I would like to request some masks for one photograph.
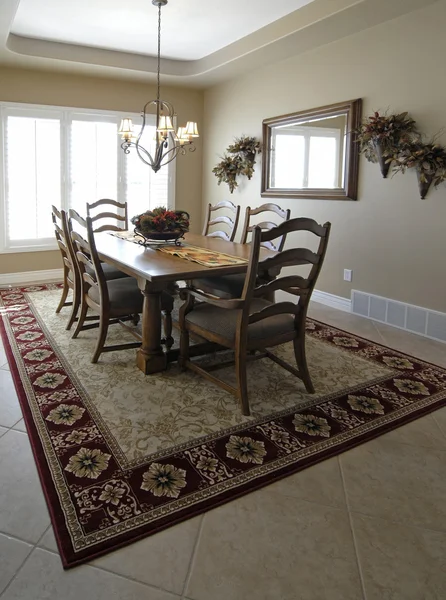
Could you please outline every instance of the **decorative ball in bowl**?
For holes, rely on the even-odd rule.
[[[186,211],[178,210],[169,210],[164,207],[158,207],[135,216],[130,220],[135,227],[134,233],[143,239],[137,241],[143,245],[155,241],[174,241],[176,245],[180,245],[180,240],[189,229],[189,215]]]

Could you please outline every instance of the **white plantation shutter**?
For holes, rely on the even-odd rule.
[[[82,215],[86,215],[86,203],[105,198],[128,202],[130,219],[136,214],[160,205],[173,207],[175,161],[155,174],[150,167],[142,162],[133,147],[129,155],[124,155],[117,131],[122,117],[127,115],[109,112],[4,103],[0,103],[0,252],[41,250],[57,248],[51,217],[51,205],[65,209],[74,208]],[[149,116],[143,144],[153,144],[155,116]],[[139,130],[141,118],[134,115],[135,131]]]
[[[81,214],[85,214],[85,207],[87,202],[92,203],[101,198],[117,199],[118,193],[118,166],[117,123],[83,119],[77,116],[71,121],[70,134],[69,171],[69,205]]]
[[[10,246],[38,245],[49,241],[54,236],[51,218],[51,205],[59,206],[61,202],[61,164],[60,141],[60,120],[41,117],[11,115],[6,115],[5,124],[5,169],[6,239]]]

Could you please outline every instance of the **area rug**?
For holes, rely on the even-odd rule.
[[[106,353],[95,366],[90,363],[97,330],[83,331],[75,341],[65,329],[68,314],[55,314],[61,288],[56,284],[18,288],[0,292],[0,326],[64,567],[71,567],[166,528],[343,451],[446,404],[446,370],[310,319],[307,325],[307,354],[316,394],[308,395],[300,381],[270,361],[255,361],[249,365],[248,378],[252,417],[243,417],[233,396],[189,371],[182,374],[174,363],[165,373],[146,377],[135,367],[135,350]],[[286,344],[277,349],[281,357],[293,362],[292,345]],[[129,334],[116,325],[110,329],[110,343]],[[227,367],[220,375],[233,383],[233,369]]]

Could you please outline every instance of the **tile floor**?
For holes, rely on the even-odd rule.
[[[445,600],[446,593],[446,408],[343,454],[221,507],[83,566],[63,572],[4,351],[0,348],[0,600],[137,600]],[[446,367],[446,345],[438,343],[313,303],[310,316]]]

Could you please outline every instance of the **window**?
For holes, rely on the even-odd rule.
[[[129,217],[159,205],[174,207],[173,194],[174,161],[155,174],[152,169],[141,161],[134,149],[126,156],[120,148],[120,139],[117,132],[122,115],[118,113],[63,109],[0,103],[1,118],[0,131],[0,188],[0,251],[7,252],[43,250],[56,248],[51,218],[51,205],[66,209],[73,208],[85,215],[85,204],[101,198],[109,198],[128,202]],[[152,140],[155,130],[155,116],[152,125],[149,121],[145,134],[146,139]],[[141,124],[140,116],[133,116],[136,128]]]

